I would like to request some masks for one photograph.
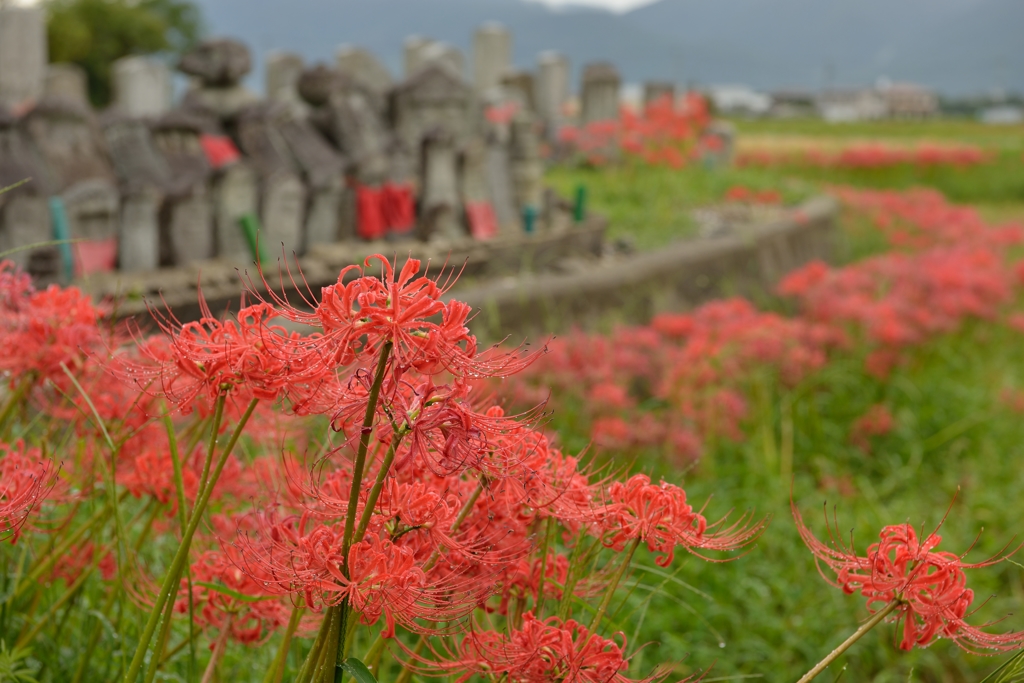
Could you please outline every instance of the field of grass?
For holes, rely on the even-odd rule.
[[[852,535],[861,553],[884,525],[908,522],[925,534],[940,526],[944,547],[977,562],[1021,543],[1024,530],[1024,406],[1010,400],[1024,385],[1024,335],[1003,323],[977,320],[914,349],[906,363],[883,381],[864,372],[863,357],[843,353],[798,387],[788,388],[769,376],[756,379],[750,393],[757,398],[744,424],[744,439],[709,442],[699,463],[682,466],[662,449],[605,452],[603,458],[684,482],[697,501],[713,495],[718,507],[755,508],[774,520],[752,553],[726,565],[710,565],[691,558],[677,560],[672,574],[637,572],[637,589],[621,612],[619,626],[638,643],[648,643],[635,660],[634,674],[658,660],[680,661],[679,671],[711,670],[706,680],[795,680],[868,618],[863,599],[830,587],[818,576],[812,556],[798,537],[789,509],[791,495],[820,539],[826,534],[825,510],[835,517],[839,536]],[[790,202],[834,184],[883,189],[936,188],[956,202],[974,204],[988,222],[1024,224],[1024,128],[985,127],[971,122],[888,122],[842,126],[803,121],[740,121],[740,146],[814,143],[835,146],[868,140],[891,142],[943,141],[978,145],[997,154],[993,162],[965,169],[904,166],[878,169],[753,168],[720,170],[629,167],[614,169],[556,169],[550,176],[560,189],[586,183],[596,210],[608,212],[616,234],[628,234],[645,247],[689,236],[688,210],[720,199],[730,185],[781,189]],[[850,681],[978,681],[1007,659],[966,655],[948,640],[908,653],[899,651],[894,627],[883,624],[856,645],[822,679]],[[979,623],[1002,620],[994,630],[1024,630],[1024,558],[970,574],[978,602],[989,601],[974,617]],[[584,405],[570,391],[553,422],[570,451],[590,444],[592,424]],[[863,447],[851,441],[855,421],[874,404],[886,404],[894,418],[894,430]],[[885,245],[872,225],[846,217],[847,262],[877,254]],[[670,597],[648,598],[654,588]]]
[[[1010,215],[1016,206],[1024,206],[1024,126],[988,126],[968,121],[882,122],[847,124],[830,124],[819,121],[735,121],[738,131],[737,151],[766,148],[807,147],[833,148],[868,142],[909,145],[927,142],[975,145],[995,156],[990,162],[966,168],[950,166],[921,167],[907,164],[873,169],[785,166],[777,168],[729,168],[707,169],[696,165],[678,170],[632,163],[616,167],[551,168],[546,180],[565,196],[572,196],[580,185],[587,187],[590,209],[606,214],[610,220],[610,237],[630,240],[639,248],[651,248],[695,235],[696,226],[691,214],[694,208],[718,202],[730,187],[741,185],[755,190],[774,189],[781,191],[785,200],[790,204],[834,184],[900,190],[920,186],[936,188],[955,202],[981,204]]]

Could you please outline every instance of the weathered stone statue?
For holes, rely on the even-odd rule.
[[[249,106],[239,115],[237,123],[237,136],[240,148],[251,164],[259,180],[260,214],[263,232],[260,237],[264,252],[271,258],[291,258],[302,253],[304,244],[303,231],[307,193],[297,165],[289,152],[288,144],[275,122],[275,106],[266,104]]]
[[[0,105],[0,189],[21,185],[0,194],[0,252],[21,249],[3,256],[23,268],[27,268],[33,251],[21,248],[52,239],[49,211],[45,191],[41,182],[42,170],[27,138],[14,117],[6,108]]]
[[[241,84],[242,78],[250,72],[252,66],[250,52],[245,45],[235,40],[222,38],[204,41],[181,58],[178,69],[184,73],[194,77],[197,81],[186,95],[183,105],[187,108],[193,108],[208,111],[223,121],[232,121],[246,107],[258,101],[257,96]]]
[[[195,112],[175,110],[162,117],[154,124],[153,134],[156,147],[163,156],[171,171],[171,181],[168,187],[167,197],[161,212],[161,264],[166,265],[184,265],[213,257],[215,245],[210,187],[212,169],[202,145],[201,136],[218,131],[216,122]]]

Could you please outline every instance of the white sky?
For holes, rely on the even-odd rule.
[[[554,7],[562,7],[571,5],[599,7],[611,10],[617,12],[624,12],[644,5],[651,4],[657,0],[529,0],[533,2],[539,2]]]

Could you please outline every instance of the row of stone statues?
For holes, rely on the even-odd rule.
[[[484,239],[531,230],[561,230],[572,224],[566,210],[543,186],[542,146],[559,124],[567,97],[568,69],[557,55],[543,56],[537,77],[510,69],[510,37],[498,27],[486,26],[477,33],[475,83],[466,81],[458,52],[440,43],[411,38],[406,45],[407,78],[396,83],[373,56],[358,48],[341,49],[336,64],[306,67],[296,55],[274,54],[267,60],[267,99],[259,98],[242,83],[253,65],[247,46],[227,38],[205,41],[183,57],[177,67],[191,82],[178,108],[171,108],[171,78],[165,67],[143,57],[130,57],[113,64],[115,103],[99,115],[88,104],[84,73],[72,65],[50,64],[37,94],[23,82],[20,100],[0,91],[0,188],[22,183],[0,195],[0,251],[43,278],[67,278],[105,270],[143,271],[219,258],[244,266],[259,255],[302,255],[324,244],[353,239],[416,238],[424,240]],[[585,70],[584,120],[618,116],[618,76],[610,66]],[[32,246],[53,240],[56,246]]]

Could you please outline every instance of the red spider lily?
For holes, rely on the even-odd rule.
[[[764,520],[744,526],[748,519],[743,518],[729,526],[725,527],[726,517],[710,525],[705,517],[686,503],[686,494],[682,488],[663,482],[655,486],[646,475],[638,474],[626,481],[613,483],[608,490],[608,503],[597,511],[597,521],[604,545],[621,552],[631,539],[645,543],[650,551],[663,554],[655,562],[660,566],[667,566],[673,561],[675,548],[680,547],[701,557],[697,550],[730,551],[737,550],[756,540],[767,524]]]
[[[34,509],[40,505],[56,482],[58,469],[52,461],[43,458],[39,448],[26,448],[24,442],[19,440],[15,445],[0,444],[0,450],[4,454],[0,458],[0,539],[10,539],[13,544],[18,540],[23,526]]]
[[[871,438],[888,434],[894,427],[895,419],[887,407],[882,404],[877,404],[870,407],[867,412],[855,421],[850,431],[850,441],[865,451],[869,450]]]
[[[17,284],[18,280],[14,276],[14,293],[8,295],[8,307],[0,332],[0,342],[6,351],[0,359],[0,371],[8,375],[14,380],[30,375],[37,380],[48,379],[64,386],[68,385],[63,366],[78,372],[85,363],[88,353],[100,347],[102,338],[98,323],[103,311],[93,303],[91,299],[75,287],[61,288],[53,284],[45,290],[25,293]]]
[[[868,547],[866,556],[858,556],[853,548],[836,539],[829,528],[831,541],[828,545],[818,540],[804,523],[794,502],[792,510],[800,535],[813,554],[824,579],[848,594],[858,592],[867,599],[867,607],[872,613],[894,601],[899,601],[894,620],[904,628],[899,648],[910,651],[914,646],[925,647],[938,638],[949,638],[966,651],[976,654],[989,654],[1017,649],[1024,643],[1024,631],[994,635],[964,622],[975,594],[967,586],[964,570],[990,566],[1006,559],[1008,555],[976,563],[965,563],[962,556],[936,549],[942,538],[934,532],[922,541],[910,524],[886,526],[879,534],[880,541]],[[822,565],[836,575],[834,580],[824,573]]]
[[[655,673],[643,679],[632,679],[625,675],[630,663],[625,655],[626,646],[625,637],[620,633],[617,640],[604,638],[572,620],[562,621],[555,616],[541,621],[528,611],[524,616],[521,628],[505,633],[494,631],[471,631],[463,638],[456,655],[446,662],[433,664],[438,669],[452,673],[461,673],[460,683],[477,675],[503,678],[511,683],[546,683],[552,681],[576,681],[582,683],[643,683],[665,679],[669,672]]]
[[[156,315],[168,338],[166,344],[141,344],[138,348],[148,362],[138,363],[123,355],[116,355],[114,371],[146,391],[156,391],[187,412],[191,411],[197,398],[211,401],[218,396],[234,391],[248,397],[272,401],[308,378],[307,370],[311,355],[316,353],[317,337],[305,338],[280,326],[269,324],[279,315],[269,304],[259,304],[243,308],[234,320],[219,321],[202,301],[203,316],[199,321],[180,324],[170,314]]]
[[[456,376],[489,377],[514,374],[531,363],[535,356],[496,349],[479,354],[476,341],[466,326],[470,308],[462,302],[440,300],[452,283],[442,286],[420,273],[421,261],[408,258],[396,277],[395,268],[386,257],[377,253],[364,260],[364,268],[352,266],[343,269],[336,284],[323,288],[320,302],[308,302],[315,310],[311,313],[292,307],[285,297],[268,289],[280,315],[297,323],[322,327],[325,336],[317,343],[317,349],[331,349],[318,362],[325,367],[348,366],[360,360],[365,367],[372,367],[369,361],[387,344],[392,344],[392,365],[399,375],[412,368],[423,374],[435,374],[446,371]],[[376,261],[383,269],[380,277],[364,275],[364,270]]]
[[[241,570],[222,553],[207,550],[191,565],[193,615],[196,623],[201,629],[210,626],[218,628],[228,627],[233,638],[241,643],[254,644],[264,642],[271,633],[288,622],[291,606],[285,603],[277,595],[268,595],[259,582]],[[174,610],[182,614],[189,611],[188,581],[183,579]],[[238,600],[226,591],[247,596],[250,600]],[[203,583],[222,585],[227,591],[219,590]]]

